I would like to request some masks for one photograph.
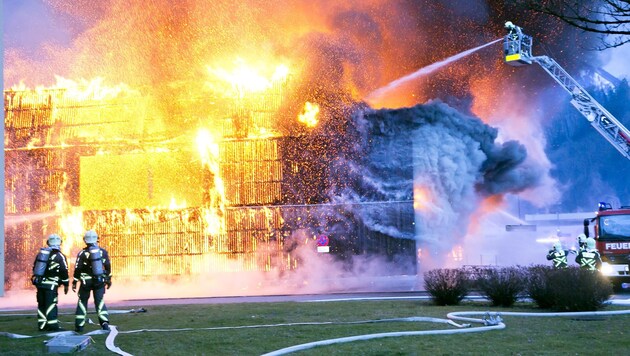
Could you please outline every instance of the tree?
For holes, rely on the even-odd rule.
[[[614,48],[630,42],[630,0],[594,0],[590,1],[578,0],[525,0],[529,8],[537,12],[546,14],[557,18],[572,26],[586,31],[600,34],[601,44],[598,49]]]

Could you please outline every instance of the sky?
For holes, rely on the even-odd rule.
[[[624,45],[617,48],[606,50],[601,54],[605,61],[609,61],[602,67],[607,71],[619,78],[630,79],[630,65],[628,65],[628,58],[630,58],[630,45],[628,43]]]

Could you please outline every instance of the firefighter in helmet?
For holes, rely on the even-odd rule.
[[[579,234],[577,238],[578,244],[578,252],[586,249],[587,236],[586,235],[582,233],[583,234]]]
[[[547,255],[547,260],[551,260],[554,268],[558,269],[567,268],[568,266],[567,255],[567,251],[562,248],[562,244],[558,240],[554,245],[552,249],[550,249]]]
[[[601,257],[599,252],[596,248],[596,244],[594,239],[590,237],[586,239],[586,248],[578,252],[575,262],[579,264],[581,268],[594,271],[601,269],[602,262]]]
[[[112,283],[111,278],[111,264],[107,250],[97,245],[98,237],[96,232],[92,230],[88,230],[84,235],[84,241],[86,245],[77,255],[72,285],[72,290],[76,292],[78,282],[81,283],[78,294],[79,299],[75,313],[75,331],[82,332],[86,321],[88,302],[91,293],[93,294],[95,306],[100,325],[103,330],[109,330],[109,324],[108,311],[104,301],[105,288],[109,289]]]
[[[519,27],[515,25],[510,21],[507,21],[504,26],[508,31],[508,34],[512,40],[518,40],[521,35],[522,37],[522,29]]]
[[[32,284],[37,287],[38,321],[38,329],[44,331],[54,331],[63,330],[59,325],[57,317],[58,289],[61,284],[64,288],[64,294],[67,294],[69,285],[68,267],[66,257],[60,250],[61,242],[61,237],[56,234],[50,234],[47,239],[47,243],[48,247],[41,248],[33,264],[33,273],[31,279]]]

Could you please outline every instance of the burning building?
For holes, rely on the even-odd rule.
[[[300,267],[299,255],[293,253],[297,245],[308,244],[315,250],[315,237],[323,233],[330,237],[332,254],[347,260],[358,254],[376,254],[405,260],[402,271],[415,274],[415,240],[399,239],[368,228],[360,221],[346,214],[347,204],[331,201],[331,193],[339,190],[344,177],[333,171],[331,162],[345,155],[347,120],[340,116],[335,138],[329,130],[316,130],[319,104],[305,102],[297,117],[288,118],[286,94],[292,84],[289,75],[278,76],[277,71],[265,84],[252,90],[245,87],[262,79],[250,78],[232,83],[230,94],[210,90],[186,103],[169,103],[172,113],[195,121],[177,131],[160,121],[156,112],[161,104],[141,91],[124,86],[106,87],[99,81],[77,83],[60,79],[59,87],[41,89],[13,88],[4,92],[5,111],[7,247],[7,277],[19,275],[22,281],[28,280],[32,256],[47,234],[58,232],[64,237],[63,250],[72,257],[82,245],[81,238],[84,229],[95,229],[114,262],[114,274],[120,278],[187,275],[222,272],[289,270]],[[398,215],[399,229],[414,229],[412,200],[395,202],[381,201]],[[292,121],[292,127],[281,128],[287,121]]]

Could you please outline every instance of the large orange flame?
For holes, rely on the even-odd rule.
[[[317,116],[320,110],[319,105],[307,101],[304,106],[304,108],[298,116],[298,121],[304,124],[308,127],[313,127],[317,124],[318,120],[317,121]]]

